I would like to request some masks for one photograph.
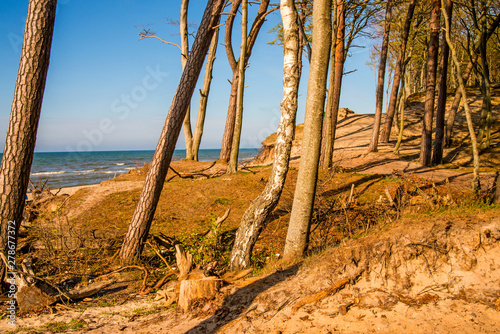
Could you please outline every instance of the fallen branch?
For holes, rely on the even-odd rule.
[[[95,282],[84,287],[68,291],[64,294],[56,296],[57,300],[63,302],[63,297],[68,298],[68,297],[72,300],[77,300],[85,298],[93,295],[97,293],[111,285],[117,281],[114,279],[110,279],[105,281]]]
[[[295,312],[305,305],[316,302],[325,298],[330,295],[334,294],[343,288],[347,284],[356,280],[364,271],[365,266],[360,265],[355,273],[349,278],[344,278],[336,282],[328,288],[321,291],[310,296],[303,297],[296,302],[292,309]]]
[[[313,295],[304,297],[299,300],[293,307],[292,310],[295,312],[303,306],[321,300],[330,295],[335,293],[339,290],[343,288],[350,280],[347,278],[345,278],[335,283],[330,287],[317,293]]]
[[[148,294],[154,290],[157,290],[161,288],[165,283],[167,279],[168,278],[173,275],[179,275],[179,273],[175,271],[173,271],[167,274],[162,278],[152,287],[150,287],[140,293],[140,295],[144,295]]]
[[[144,275],[143,282],[140,292],[144,291],[146,288],[147,287],[146,282],[149,274],[146,268],[144,267],[132,265],[130,266],[126,266],[113,271],[107,274],[101,276],[98,278],[103,278],[108,276],[122,271],[126,269],[135,269],[142,270],[144,271]]]

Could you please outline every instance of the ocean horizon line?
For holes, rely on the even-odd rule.
[[[106,150],[84,151],[37,151],[33,152],[36,154],[41,153],[99,153],[120,152],[152,152],[157,151],[154,149],[132,149],[128,150]],[[240,150],[244,149],[253,150],[258,150],[262,147],[245,147],[243,148],[239,148]],[[198,149],[201,151],[208,150],[221,150],[221,148],[206,148],[200,149],[202,148]],[[177,151],[186,151],[185,147],[184,149],[175,149],[174,152]],[[3,152],[0,152],[0,155],[3,155]]]

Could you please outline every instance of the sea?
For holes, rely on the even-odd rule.
[[[78,186],[96,184],[115,177],[137,167],[141,167],[146,163],[150,163],[155,151],[109,151],[87,152],[57,152],[35,153],[34,154],[30,178],[31,182],[35,185],[45,184],[51,188],[58,188]],[[219,149],[200,149],[199,154],[199,161],[211,161],[218,160],[220,151]],[[258,154],[258,149],[250,149],[246,148],[239,151],[239,161],[244,161],[254,157]],[[175,150],[173,156],[172,160],[179,160],[185,158],[185,150]]]

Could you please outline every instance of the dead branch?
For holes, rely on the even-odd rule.
[[[330,295],[334,294],[343,288],[347,284],[356,280],[365,270],[363,265],[360,265],[354,274],[349,278],[344,278],[336,282],[328,288],[321,291],[310,296],[303,297],[296,302],[292,309],[295,312],[305,305],[316,302],[325,298]]]
[[[98,278],[103,278],[122,271],[126,269],[135,269],[142,270],[144,271],[144,275],[143,282],[141,289],[141,292],[145,290],[147,285],[146,284],[147,279],[149,274],[146,268],[144,267],[133,265],[129,266],[126,266],[115,270],[107,274],[101,276]]]

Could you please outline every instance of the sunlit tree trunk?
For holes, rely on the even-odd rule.
[[[167,117],[149,170],[136,208],[120,252],[121,259],[126,263],[134,262],[138,260],[142,251],[144,243],[147,238],[171,159],[183,122],[188,107],[200,72],[214,33],[214,27],[218,24],[223,4],[223,0],[209,0],[200,25],[193,45],[191,54],[188,58],[186,67],[182,74],[180,81]]]
[[[449,53],[449,48],[447,43],[443,43],[441,50],[440,70],[440,74],[438,86],[438,96],[436,112],[436,126],[434,143],[433,148],[432,164],[437,165],[442,163],[443,155],[443,143],[444,137],[445,117],[447,94],[448,63]],[[446,10],[449,22],[451,26],[451,17],[453,4],[451,0],[446,0]],[[445,31],[442,34],[442,40],[445,41]]]
[[[18,231],[23,217],[23,213],[36,139],[50,56],[57,0],[30,0],[29,2],[20,61],[2,160],[0,168],[0,251],[14,260]],[[0,260],[0,267],[3,277],[5,273],[5,263]],[[16,270],[13,266],[12,271]]]
[[[474,174],[473,182],[472,186],[474,191],[480,191],[479,165],[480,166],[478,146],[473,126],[470,109],[468,104],[464,81],[461,73],[460,64],[458,60],[454,46],[450,36],[450,23],[448,19],[446,10],[444,8],[445,6],[444,1],[446,0],[441,0],[443,6],[442,11],[445,19],[446,41],[449,46],[453,61],[457,71],[457,75],[459,82],[459,87],[462,93],[463,99],[463,104],[467,121],[468,128],[470,137],[473,154]]]
[[[425,166],[429,166],[431,162],[432,144],[432,131],[434,111],[436,83],[437,61],[439,49],[440,14],[441,4],[440,0],[431,0],[430,33],[427,66],[426,91],[425,99],[424,114],[422,125],[422,135],[420,155],[420,163]]]
[[[326,170],[332,166],[333,150],[333,140],[332,117],[333,100],[335,80],[335,51],[337,34],[333,32],[336,32],[336,10],[337,6],[336,3],[332,2],[333,10],[332,35],[332,39],[330,55],[329,68],[327,101],[324,116],[322,134],[320,161],[320,166]]]
[[[396,108],[397,100],[401,79],[404,74],[402,70],[406,55],[406,48],[412,20],[417,0],[412,0],[409,5],[407,13],[404,27],[401,38],[401,48],[398,57],[394,74],[393,83],[389,100],[389,105],[387,109],[385,121],[380,137],[380,142],[385,143],[389,142],[394,117]]]
[[[200,98],[199,107],[193,139],[193,145],[192,149],[194,156],[194,160],[198,161],[199,157],[199,149],[203,132],[205,118],[208,99],[211,84],[212,76],[213,66],[216,56],[217,45],[218,43],[219,28],[216,28],[211,43],[208,53],[205,68],[204,80],[202,89],[200,91]]]
[[[387,0],[386,8],[385,23],[382,45],[381,49],[376,92],[376,101],[375,118],[372,135],[369,146],[368,152],[378,152],[378,142],[380,127],[382,113],[383,103],[383,94],[385,78],[386,65],[388,49],[391,22],[392,0]]]
[[[182,0],[181,5],[180,20],[180,24],[181,48],[181,60],[182,68],[184,71],[189,55],[188,25],[187,16],[188,12],[189,0]],[[188,106],[185,117],[183,121],[184,135],[185,139],[186,151],[186,160],[193,160],[194,156],[192,148],[192,142],[193,142],[191,126],[190,106]]]
[[[336,24],[337,28],[336,32],[335,49],[335,58],[334,79],[331,109],[331,145],[328,150],[328,155],[325,151],[325,158],[329,166],[331,166],[332,157],[334,150],[335,141],[337,124],[342,82],[345,57],[345,14],[346,10],[344,0],[332,0],[336,2]]]
[[[241,22],[242,28],[242,39],[240,51],[240,58],[238,62],[238,75],[239,79],[238,84],[237,105],[233,138],[231,149],[230,159],[228,167],[228,173],[235,173],[237,170],[238,164],[239,146],[241,134],[243,113],[244,86],[245,80],[245,61],[246,57],[247,35],[248,5],[248,0],[243,0],[242,5],[242,18]]]
[[[491,101],[491,86],[489,65],[487,59],[487,20],[486,15],[487,7],[485,2],[481,2],[482,11],[482,15],[480,19],[480,26],[481,32],[480,37],[479,50],[481,62],[482,74],[482,84],[483,96],[481,116],[481,121],[479,129],[477,140],[480,145],[485,140],[484,148],[489,148],[490,144],[491,134],[492,106]]]
[[[219,160],[229,162],[233,139],[235,129],[237,96],[239,82],[238,73],[238,64],[235,58],[232,46],[232,31],[235,16],[241,3],[241,0],[234,0],[226,21],[225,42],[226,52],[233,74],[231,85],[231,89],[226,122],[221,146],[221,150]],[[270,0],[261,0],[258,11],[248,34],[247,41],[245,63],[245,69],[248,64],[249,59],[258,34],[266,16],[277,8],[267,11]]]
[[[284,259],[290,259],[298,256],[302,256],[307,246],[311,216],[314,204],[314,199],[316,187],[321,140],[322,126],[329,56],[331,41],[331,0],[315,0],[313,6],[313,44],[308,84],[303,138],[301,152],[301,157],[297,182],[284,252]]]
[[[298,89],[300,78],[299,64],[298,60],[299,54],[299,29],[297,23],[297,13],[293,0],[281,0],[280,8],[283,24],[284,43],[283,98],[281,105],[281,120],[277,132],[277,137],[275,146],[273,167],[265,188],[261,194],[250,204],[243,216],[237,232],[230,260],[230,269],[237,269],[243,268],[249,265],[253,247],[266,223],[267,218],[277,205],[282,192],[287,174],[295,126],[295,121],[297,106]]]

